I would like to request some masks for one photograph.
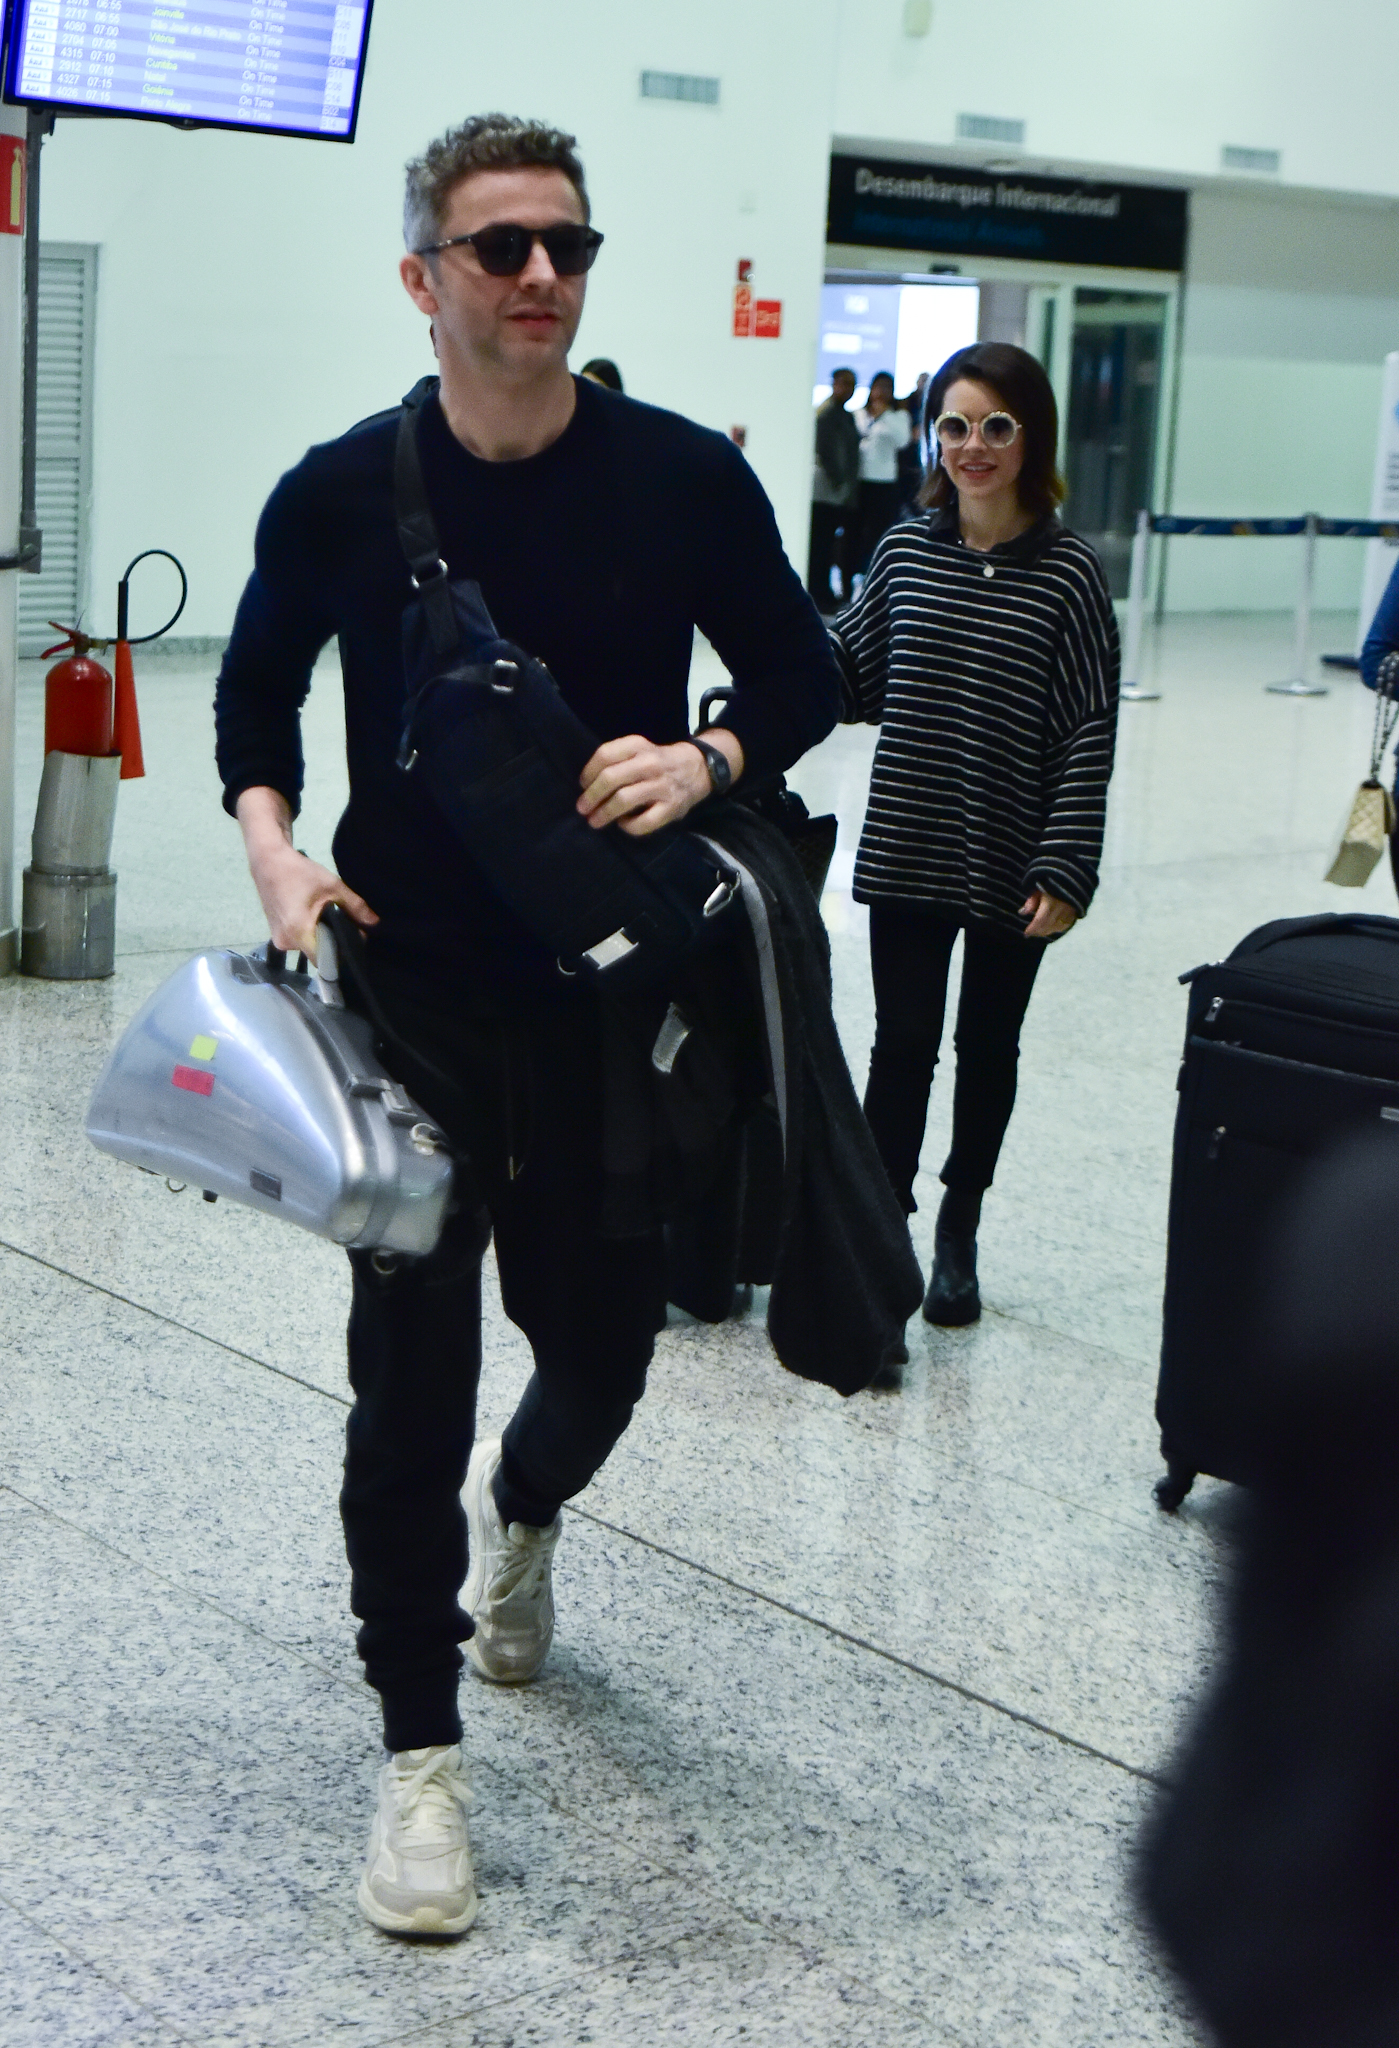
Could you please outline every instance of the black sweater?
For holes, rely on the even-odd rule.
[[[784,555],[768,499],[742,456],[722,435],[578,379],[576,411],[564,434],[538,457],[496,464],[475,459],[450,434],[435,398],[423,408],[421,445],[425,480],[450,572],[478,580],[500,633],[549,665],[567,702],[601,740],[638,732],[663,745],[688,734],[688,673],[695,627],[709,638],[738,686],[723,718],[744,745],[746,777],[779,773],[831,730],[839,708],[839,682],[821,621]],[[391,494],[397,407],[312,450],[276,485],[259,522],[254,570],[241,600],[216,692],[217,758],[229,811],[245,788],[270,785],[298,809],[303,779],[299,716],[319,649],[338,634],[344,684],[350,799],[333,841],[338,871],[382,918],[372,943],[449,987],[547,987],[553,966],[487,886],[418,782],[395,767],[405,695],[400,618],[413,593],[396,535]]]

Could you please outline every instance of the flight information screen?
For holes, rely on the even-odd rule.
[[[52,107],[234,127],[352,141],[365,59],[371,0],[12,0],[4,84],[6,99]]]

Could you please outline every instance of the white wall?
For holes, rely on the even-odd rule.
[[[44,153],[43,236],[99,244],[93,615],[100,624],[121,567],[142,546],[167,545],[186,560],[193,590],[180,633],[224,635],[249,565],[253,524],[267,490],[307,445],[394,401],[432,362],[425,328],[396,279],[403,162],[465,113],[503,106],[576,130],[605,247],[594,273],[574,361],[600,352],[617,358],[631,392],[722,429],[745,424],[751,461],[773,494],[790,550],[804,560],[810,456],[810,386],[822,253],[834,0],[713,0],[701,11],[667,0],[597,0],[585,10],[545,0],[388,0],[375,11],[358,141],[353,146],[170,129],[138,122],[60,121]],[[729,300],[738,258],[752,257],[762,294],[784,300],[782,339],[734,341]],[[719,107],[640,100],[642,67],[720,76]]]
[[[1282,148],[1284,183],[1389,195],[1369,211],[1275,192],[1196,195],[1175,502],[1188,509],[1365,511],[1380,357],[1399,342],[1392,82],[1399,65],[1399,8],[1357,0],[1180,0],[1171,11],[1105,0],[1002,0],[993,22],[973,0],[938,0],[927,39],[901,34],[902,0],[712,0],[703,10],[671,0],[512,0],[382,0],[375,17],[359,138],[354,146],[176,131],[136,122],[61,121],[44,154],[44,236],[100,245],[93,593],[97,624],[121,567],[141,546],[170,545],[188,561],[193,591],[181,633],[223,635],[248,565],[253,521],[269,487],[307,444],[394,400],[431,362],[422,327],[396,281],[401,163],[465,112],[496,106],[540,114],[578,132],[606,242],[576,352],[615,355],[633,392],[723,429],[741,423],[795,559],[804,557],[810,460],[809,396],[822,259],[827,153],[833,133],[948,151],[961,110],[1025,118],[1028,168],[1052,160],[1207,180],[1224,141]],[[1288,602],[1285,552],[1242,544],[1227,571],[1176,548],[1173,603]],[[754,258],[760,290],[785,302],[781,341],[733,341],[728,326],[737,258]],[[719,108],[639,100],[642,67],[720,76]],[[1324,548],[1324,595],[1341,602],[1360,570],[1358,543]]]
[[[1002,0],[991,10],[980,0],[935,0],[932,32],[918,41],[901,34],[903,0],[841,0],[834,125],[840,135],[952,144],[958,112],[1025,120],[1029,155],[1194,177],[1218,174],[1222,144],[1281,149],[1283,177],[1291,184],[1392,196],[1399,187],[1394,135],[1394,81],[1399,72],[1399,13],[1390,0],[1172,0],[1170,7],[1131,0]]]
[[[1095,165],[1189,184],[1192,194],[1172,509],[1199,514],[1367,516],[1383,356],[1399,344],[1399,164],[1393,128],[1393,80],[1399,73],[1399,8],[1366,0],[1180,0],[1170,9],[1087,0],[1046,8],[1028,0],[1001,0],[993,33],[973,0],[937,0],[932,34],[918,42],[901,35],[902,0],[842,0],[836,103],[837,134],[955,156],[958,112],[1024,119],[1026,169]],[[1295,602],[1300,542],[1172,541],[1166,599],[1173,610],[1272,609]],[[1338,540],[1320,543],[1317,604],[1344,608],[1358,602],[1364,544]],[[1225,181],[1217,176],[1224,143],[1282,150],[1281,180]]]
[[[1383,356],[1399,345],[1399,209],[1270,192],[1215,191],[1194,194],[1173,503],[1182,512],[1276,516],[1313,510],[1332,517],[1368,517]],[[1167,601],[1173,609],[1254,609],[1286,605],[1295,599],[1300,543],[1283,540],[1205,542],[1172,542]],[[1358,541],[1332,540],[1320,544],[1316,602],[1324,609],[1357,604],[1365,547]]]

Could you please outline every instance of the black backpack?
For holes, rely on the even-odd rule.
[[[603,976],[609,986],[655,983],[682,958],[725,933],[740,879],[680,825],[634,839],[612,826],[597,830],[576,812],[581,772],[600,742],[568,707],[546,666],[498,635],[477,582],[449,576],[424,486],[417,442],[418,414],[438,382],[425,377],[402,402],[395,459],[395,502],[399,536],[418,596],[402,617],[407,698],[399,767],[424,778],[440,810],[494,890],[556,958],[561,973]]]

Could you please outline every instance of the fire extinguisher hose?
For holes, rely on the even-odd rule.
[[[145,774],[131,647],[158,639],[170,630],[183,612],[188,594],[188,581],[182,563],[167,550],[154,548],[143,551],[129,564],[118,586],[116,641],[114,647],[114,748],[122,757],[120,776],[123,780],[141,777]],[[170,618],[156,631],[133,638],[129,633],[129,583],[133,570],[141,561],[155,555],[173,563],[181,582],[181,598]]]

